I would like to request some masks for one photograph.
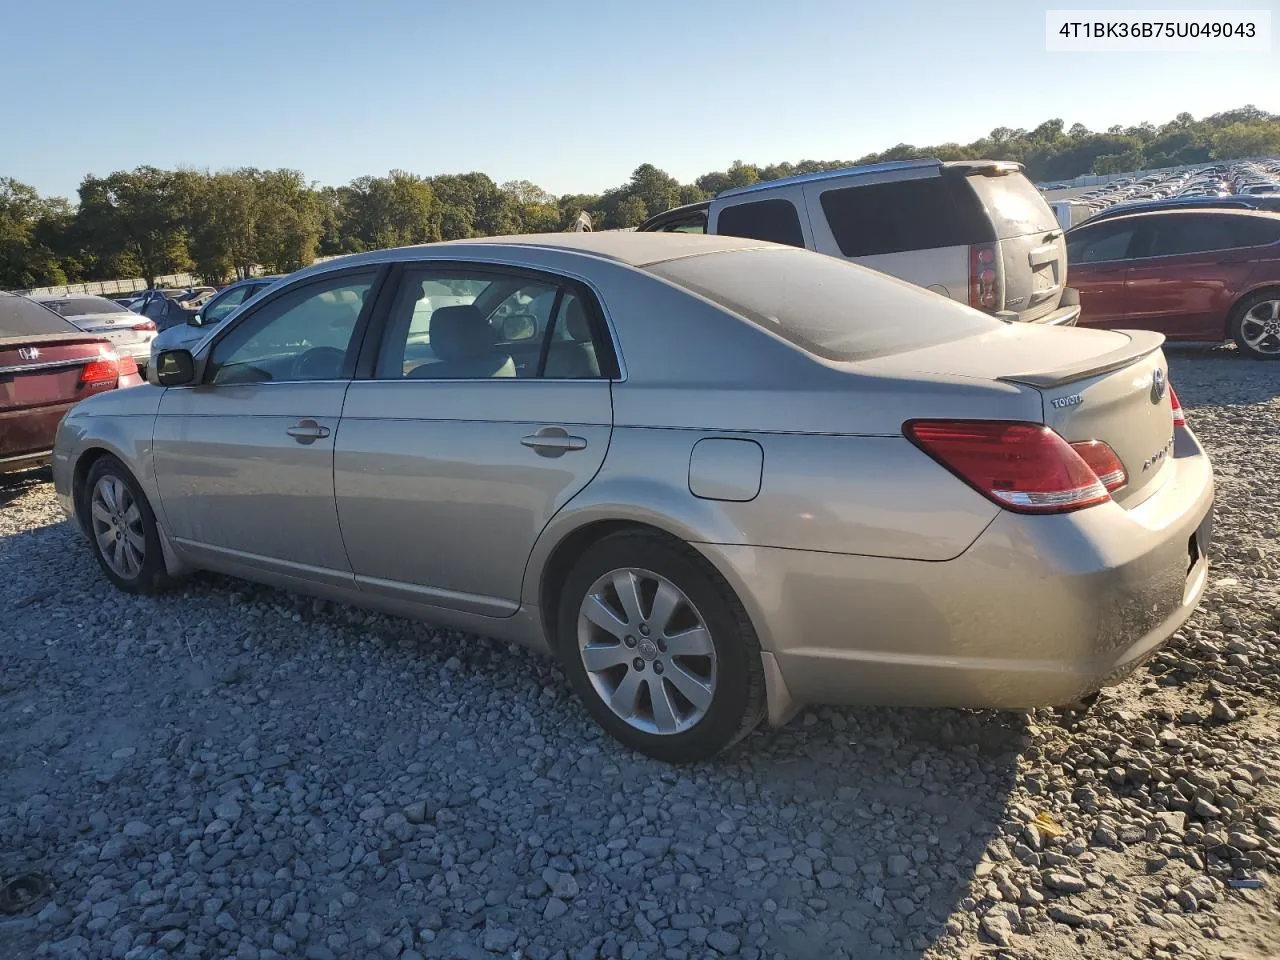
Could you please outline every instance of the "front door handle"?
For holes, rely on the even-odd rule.
[[[286,433],[301,444],[309,444],[318,439],[330,436],[330,428],[320,425],[313,419],[302,419],[296,425],[287,429]]]
[[[531,435],[521,438],[522,445],[532,448],[541,456],[554,457],[562,456],[566,452],[586,449],[587,443],[585,438],[571,435],[561,427],[543,427]]]

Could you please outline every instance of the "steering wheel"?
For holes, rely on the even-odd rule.
[[[344,351],[335,347],[321,346],[309,349],[296,358],[293,365],[293,376],[298,379],[308,380],[335,379],[339,376],[346,355]]]

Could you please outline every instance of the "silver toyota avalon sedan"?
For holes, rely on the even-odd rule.
[[[875,703],[1011,708],[1072,704],[1137,667],[1187,619],[1205,587],[1214,490],[1210,463],[1177,405],[1158,334],[1010,324],[898,280],[806,250],[729,237],[623,232],[496,238],[369,252],[303,270],[233,316],[196,349],[160,353],[145,386],[89,398],[72,409],[57,434],[53,477],[66,512],[82,526],[107,578],[126,591],[153,592],[190,569],[208,569],[527,644],[558,656],[591,715],[622,743],[668,762],[700,761],[737,742],[764,717],[780,725],[805,703]]]

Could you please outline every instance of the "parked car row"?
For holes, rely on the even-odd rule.
[[[1117,204],[1180,198],[1219,199],[1236,196],[1280,196],[1280,160],[1263,160],[1211,165],[1174,173],[1156,173],[1137,178],[1120,178],[1072,198],[1072,202],[1085,205],[1097,213]],[[1050,190],[1056,185],[1048,185],[1042,189]]]

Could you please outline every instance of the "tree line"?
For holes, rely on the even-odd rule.
[[[597,229],[633,227],[652,214],[760,181],[866,163],[930,156],[945,160],[989,158],[1021,161],[1034,181],[1066,180],[1085,173],[1101,174],[1280,154],[1280,117],[1247,105],[1198,120],[1184,112],[1163,125],[1114,126],[1100,133],[1053,118],[1030,130],[1000,127],[970,144],[899,145],[852,160],[783,162],[764,166],[740,162],[683,184],[652,164],[639,165],[626,183],[601,193],[554,196],[527,180],[498,184],[481,172],[424,177],[400,169],[335,187],[310,184],[299,170],[246,168],[218,172],[148,167],[83,178],[75,205],[65,198],[40,196],[37,190],[12,178],[0,177],[0,290],[139,276],[150,280],[167,273],[191,271],[212,283],[247,274],[256,264],[271,272],[291,272],[321,256],[466,237],[566,230],[586,211]]]

